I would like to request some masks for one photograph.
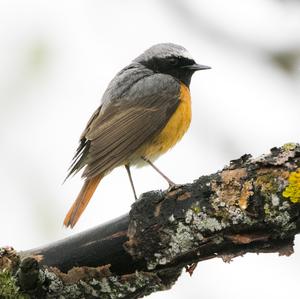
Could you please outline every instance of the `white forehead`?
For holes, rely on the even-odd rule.
[[[164,58],[172,56],[183,57],[189,59],[193,59],[189,52],[183,47],[182,46],[170,43],[161,43],[163,44],[158,44],[153,46],[145,51],[141,56],[140,56],[135,60],[148,60],[154,57],[160,58]]]

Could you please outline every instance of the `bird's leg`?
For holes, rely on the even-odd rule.
[[[132,178],[130,168],[130,166],[126,164],[125,167],[127,171],[129,178],[130,182],[134,195],[135,200],[137,201],[137,197],[135,189]]]
[[[151,166],[168,182],[169,186],[169,190],[171,190],[175,188],[176,188],[177,185],[171,180],[155,166],[148,158],[142,156],[141,158]]]

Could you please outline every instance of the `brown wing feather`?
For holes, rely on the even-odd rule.
[[[87,177],[92,177],[98,173],[109,171],[112,168],[123,164],[141,145],[155,134],[163,126],[159,125],[159,120],[162,120],[162,116],[159,110],[146,111],[146,108],[139,112],[137,108],[136,110],[131,112],[139,115],[140,116],[130,120],[130,115],[125,116],[119,127],[110,128],[109,134],[99,134],[99,137],[92,141],[91,142],[90,150],[86,161],[87,165],[83,175]]]
[[[91,124],[96,120],[99,115],[102,106],[100,106],[93,114],[89,120],[84,131],[82,133],[80,139],[79,145],[73,158],[70,166],[68,170],[68,173],[64,181],[65,181],[72,175],[74,175],[79,171],[85,166],[85,162],[84,162],[89,150],[90,144],[90,142],[86,137],[91,127]]]
[[[103,172],[108,172],[113,168],[122,164],[142,145],[160,131],[162,130],[170,117],[176,109],[178,104],[174,101],[172,109],[166,105],[162,105],[159,107],[150,108],[142,107],[133,107],[122,113],[122,117],[117,119],[112,118],[111,122],[111,126],[107,124],[103,130],[98,130],[97,138],[91,140],[90,148],[86,160],[87,166],[84,171],[83,176],[88,178]]]
[[[104,175],[114,168],[121,165],[141,146],[153,136],[162,130],[178,106],[179,102],[180,83],[170,76],[159,74],[155,74],[138,82],[124,95],[118,100],[114,101],[100,110],[96,111],[87,126],[81,138],[81,142],[86,142],[80,150],[85,154],[74,156],[77,160],[70,172],[76,172],[80,169],[85,166],[83,177],[89,179],[99,175]]]

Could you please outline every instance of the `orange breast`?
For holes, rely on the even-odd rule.
[[[180,102],[178,107],[162,131],[152,140],[151,144],[147,144],[147,146],[143,148],[144,153],[140,155],[147,157],[152,160],[156,158],[167,151],[177,143],[183,136],[189,127],[191,120],[191,100],[189,88],[183,84],[181,84],[180,95]]]

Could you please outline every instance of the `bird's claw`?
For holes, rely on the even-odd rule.
[[[171,183],[173,184],[169,184],[169,189],[168,187],[167,192],[170,192],[180,188],[184,185],[183,184],[179,184]]]

